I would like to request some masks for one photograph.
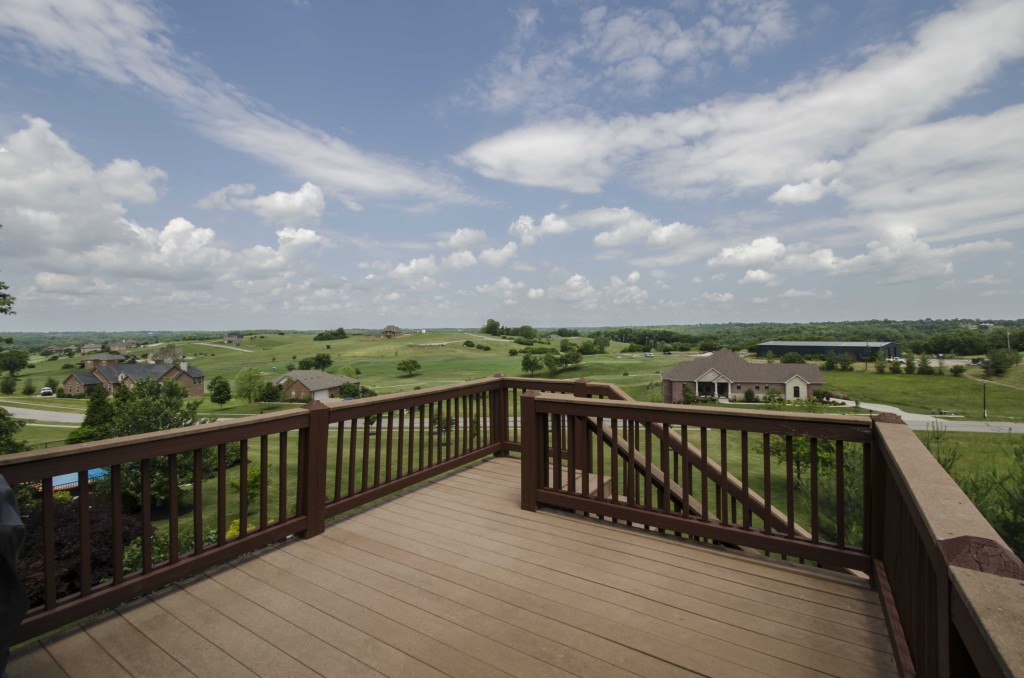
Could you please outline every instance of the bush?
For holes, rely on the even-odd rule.
[[[463,343],[464,346],[469,348],[473,348],[476,344],[471,340],[465,340]]]
[[[518,356],[519,352],[517,349],[509,349],[508,354],[508,355],[513,357]]]
[[[956,364],[958,365],[953,365],[950,369],[950,374],[955,377],[959,377],[963,375],[966,370],[965,366],[961,364]]]
[[[36,391],[34,383],[31,379],[25,380],[22,390],[22,394],[27,396],[34,395]]]
[[[66,363],[62,364],[61,369],[66,369],[64,370],[73,369],[77,366],[76,365],[72,363]]]
[[[804,358],[801,354],[794,352],[788,352],[780,358],[780,363],[794,364],[798,364],[806,362]]]
[[[0,394],[11,395],[15,393],[17,385],[17,381],[14,376],[7,374],[0,378]]]
[[[757,401],[757,398],[753,389],[749,388],[744,391],[744,402],[753,403]]]
[[[479,350],[488,351],[492,350],[491,346],[490,345],[482,344],[477,344],[476,347]]]

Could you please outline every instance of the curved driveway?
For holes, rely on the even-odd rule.
[[[876,412],[892,413],[900,416],[911,429],[918,430],[928,430],[929,426],[941,425],[944,429],[951,432],[1014,433],[1024,433],[1024,423],[986,420],[981,421],[939,417],[931,415],[906,412],[897,407],[881,404],[860,402],[860,407]],[[851,407],[856,404],[852,401],[838,400]]]

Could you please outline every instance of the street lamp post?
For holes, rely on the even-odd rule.
[[[982,379],[983,389],[983,418],[987,420],[987,380]]]

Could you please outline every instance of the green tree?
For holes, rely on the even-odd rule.
[[[524,354],[521,361],[521,370],[531,375],[532,375],[542,368],[543,364],[539,356],[534,354]]]
[[[851,353],[845,352],[838,357],[837,362],[838,369],[841,371],[852,371],[854,361],[854,357]]]
[[[22,394],[29,396],[35,394],[35,387],[33,379],[28,379],[23,383]]]
[[[806,362],[803,356],[796,352],[788,352],[780,358],[780,363],[794,364],[798,364]]]
[[[500,323],[496,320],[492,319],[488,319],[485,324],[481,329],[481,332],[489,335],[496,336],[500,334]]]
[[[204,421],[197,413],[202,399],[190,401],[186,388],[175,381],[158,382],[147,379],[132,388],[119,388],[111,403],[110,433],[116,437],[191,426]]]
[[[880,351],[876,353],[874,360],[874,368],[877,373],[882,374],[886,372],[887,364]]]
[[[110,430],[113,411],[111,402],[105,389],[97,387],[90,392],[85,415],[82,424],[68,435],[66,442],[70,444],[106,439],[113,436]]]
[[[763,402],[767,404],[768,409],[775,410],[782,410],[785,403],[785,398],[782,392],[773,387],[767,390],[763,398]]]
[[[917,358],[913,351],[907,351],[904,356],[906,363],[904,369],[907,374],[915,374],[917,370]]]
[[[1008,370],[1015,365],[1020,362],[1020,353],[1014,350],[1003,348],[988,351],[988,359],[984,364],[984,372],[987,377],[993,377],[1002,376]]]
[[[16,349],[11,349],[0,353],[0,371],[6,371],[9,375],[14,376],[20,371],[28,367],[29,363],[29,355],[27,351]]]
[[[0,377],[0,394],[9,395],[14,394],[17,386],[17,381],[15,377],[9,374],[6,374],[2,377]]]
[[[314,336],[314,341],[325,341],[339,339],[337,340],[344,339],[348,336],[343,328],[339,327],[334,330],[323,331]]]
[[[772,364],[774,362],[775,356],[774,352],[770,350],[768,351],[767,351],[764,357],[765,357],[766,361],[768,364]]]
[[[25,422],[18,420],[5,409],[0,408],[0,455],[12,453],[23,450],[26,446],[24,442],[16,439],[16,434],[25,426]]]
[[[333,360],[329,354],[320,352],[311,358],[304,358],[299,361],[298,368],[304,370],[319,370],[324,371],[333,364]]]
[[[270,381],[265,381],[260,388],[257,397],[260,402],[277,402],[280,400],[281,394],[280,388],[276,386]]]
[[[244,368],[236,375],[234,392],[237,398],[244,398],[247,402],[252,403],[259,396],[265,380],[259,369],[255,368]]]
[[[412,375],[421,369],[420,363],[413,359],[406,359],[398,362],[397,369],[400,371],[406,372],[408,377],[414,376]]]
[[[225,377],[218,375],[210,380],[208,387],[210,398],[213,403],[217,404],[222,408],[224,404],[231,400],[232,394],[229,382]]]

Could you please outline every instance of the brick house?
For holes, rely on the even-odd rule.
[[[81,346],[80,351],[82,354],[86,354],[95,353],[102,351],[102,345],[94,343],[88,343]]]
[[[689,387],[690,391],[698,396],[734,400],[742,400],[747,389],[751,389],[759,399],[764,397],[768,390],[774,388],[783,393],[786,400],[809,398],[824,386],[824,380],[817,365],[775,363],[771,364],[751,363],[727,349],[721,349],[710,356],[680,363],[661,374],[663,403],[679,403],[683,401],[684,385]]]
[[[393,325],[389,325],[381,331],[381,338],[389,339],[397,337],[401,334],[401,329]]]
[[[133,349],[138,347],[139,345],[137,341],[130,339],[124,339],[111,345],[111,349],[116,352],[119,352]]]
[[[244,337],[239,333],[229,333],[224,336],[223,341],[226,344],[242,344]]]
[[[76,395],[87,393],[98,387],[102,388],[112,396],[119,387],[132,388],[143,381],[150,380],[158,382],[175,381],[185,387],[190,397],[202,396],[205,392],[205,375],[199,368],[183,363],[177,365],[108,365],[96,367],[90,372],[75,372],[66,379],[63,385],[65,394]]]
[[[86,356],[81,360],[80,365],[84,370],[91,370],[98,367],[105,366],[117,365],[126,360],[125,355],[110,353],[96,353]]]
[[[338,395],[342,386],[346,384],[360,384],[359,380],[342,375],[333,375],[325,372],[314,370],[293,370],[283,375],[273,382],[282,390],[282,398],[288,400],[324,400]]]

